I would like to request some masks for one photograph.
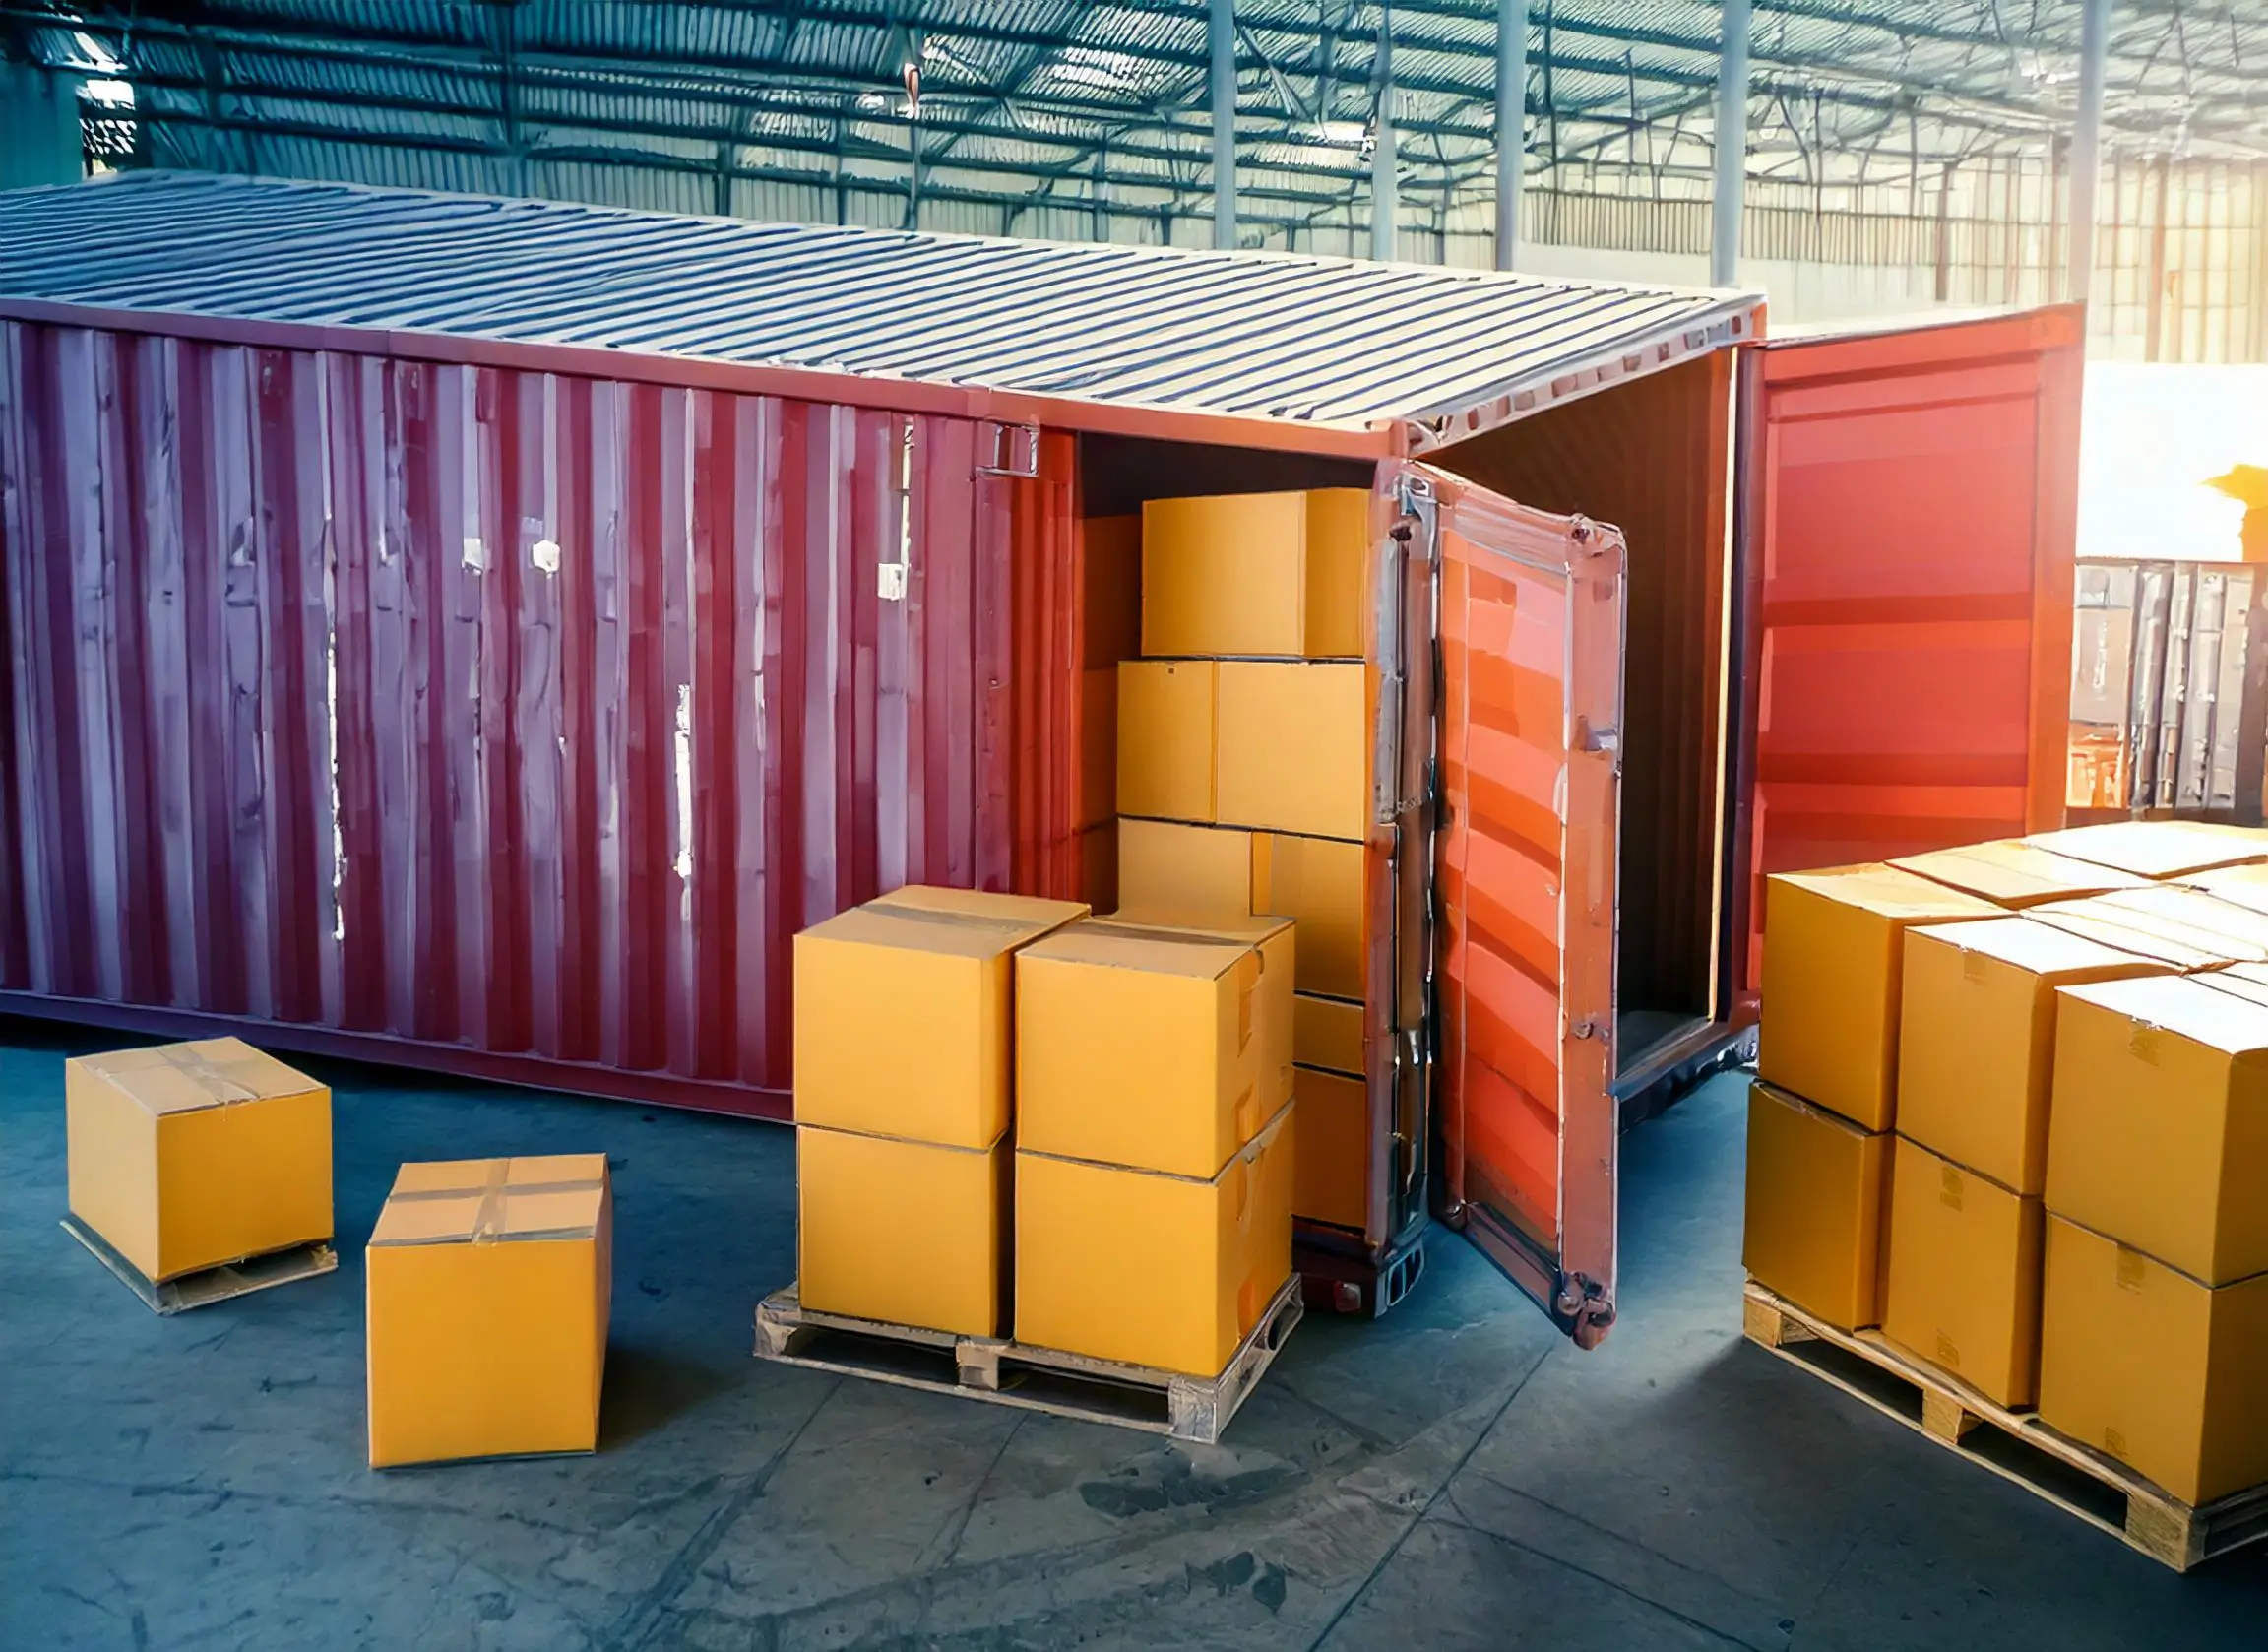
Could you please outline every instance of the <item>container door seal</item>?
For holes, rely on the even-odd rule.
[[[1436,888],[1435,1119],[1441,1142],[1441,1214],[1545,1306],[1579,1345],[1596,1346],[1614,1319],[1618,1121],[1611,1089],[1626,553],[1617,530],[1529,510],[1436,472],[1421,472],[1437,499]]]
[[[1772,872],[1870,860],[2060,826],[2066,787],[2083,312],[2060,306],[1981,321],[1768,343],[1743,351],[1736,659],[1741,697],[1732,829],[1736,870],[1729,934],[1737,998],[1754,1006],[1762,954],[1762,879]]]

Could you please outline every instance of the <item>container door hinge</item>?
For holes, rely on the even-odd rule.
[[[1595,1349],[1605,1338],[1615,1320],[1615,1309],[1609,1291],[1598,1282],[1581,1273],[1564,1275],[1554,1306],[1554,1311],[1578,1347],[1586,1350]]]
[[[1578,716],[1575,721],[1575,747],[1580,750],[1606,754],[1618,759],[1620,754],[1618,729],[1593,725],[1588,719]]]

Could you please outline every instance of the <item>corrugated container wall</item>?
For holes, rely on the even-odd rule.
[[[1058,803],[1018,765],[1011,654],[1050,648],[1044,581],[1071,538],[1068,440],[1042,441],[1038,478],[993,474],[993,431],[976,421],[644,383],[16,323],[0,324],[0,601],[9,666],[0,683],[0,820],[17,854],[0,857],[0,988],[142,1009],[153,1028],[192,1011],[271,1022],[272,1042],[348,1051],[408,1041],[461,1070],[782,1116],[787,1112],[789,937],[808,922],[905,880],[1036,888],[1067,879]],[[1042,693],[1072,667],[1027,672],[1027,719],[1070,716]],[[903,601],[854,601],[902,577]]]

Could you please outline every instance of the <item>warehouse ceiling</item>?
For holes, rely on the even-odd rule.
[[[736,183],[800,184],[859,198],[858,222],[912,221],[917,205],[960,204],[972,226],[1014,231],[1026,213],[1076,208],[1104,225],[1204,214],[1211,192],[1206,0],[724,0],[712,4],[547,0],[125,0],[107,4],[0,0],[0,52],[84,74],[92,142],[119,163],[321,176],[512,192],[560,193],[563,167],[585,180],[571,191],[626,204],[734,211]],[[1860,206],[1869,186],[1910,189],[1923,173],[1984,156],[2047,156],[2072,116],[2081,9],[2078,0],[1755,0],[1751,175]],[[1349,222],[1368,195],[1383,26],[1391,30],[1391,102],[1404,196],[1450,208],[1493,200],[1496,0],[1239,0],[1235,7],[1240,213],[1247,240],[1278,242],[1303,225]],[[1705,194],[1720,8],[1703,0],[1530,0],[1527,168],[1541,186],[1662,196]],[[2114,9],[2107,142],[2113,156],[2268,159],[2268,0],[2121,0]]]

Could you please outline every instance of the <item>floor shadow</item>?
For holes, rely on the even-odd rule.
[[[653,1347],[614,1341],[608,1348],[600,1411],[600,1450],[617,1448],[659,1430],[683,1414],[691,1412],[732,1384],[732,1374],[715,1366]]]

